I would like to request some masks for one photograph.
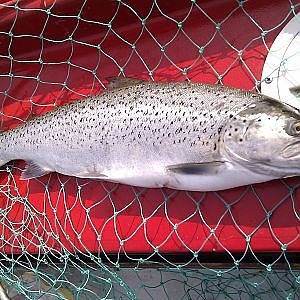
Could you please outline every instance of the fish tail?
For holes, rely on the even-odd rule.
[[[7,153],[4,151],[6,150],[0,149],[0,167],[4,165],[10,161],[12,159],[5,158],[7,157]],[[0,129],[0,136],[6,132],[7,130]],[[3,138],[2,141],[3,143]]]

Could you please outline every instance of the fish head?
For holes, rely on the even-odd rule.
[[[300,114],[298,110],[288,105],[281,103],[274,99],[266,97],[258,102],[254,102],[246,107],[235,116],[230,119],[222,131],[220,151],[230,160],[237,162],[241,165],[255,172],[272,176],[276,178],[281,177],[300,175]]]

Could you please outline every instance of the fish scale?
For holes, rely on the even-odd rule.
[[[103,166],[111,161],[110,156],[113,151],[117,156],[121,155],[117,149],[122,143],[126,150],[138,148],[141,143],[153,149],[152,154],[158,157],[164,152],[172,154],[173,148],[190,149],[191,160],[205,161],[212,158],[212,152],[218,140],[214,126],[220,128],[227,119],[228,114],[235,113],[247,103],[243,94],[248,93],[243,91],[235,108],[230,108],[230,99],[239,95],[233,92],[226,94],[226,87],[220,86],[209,86],[198,84],[192,85],[188,83],[167,83],[161,84],[144,82],[139,84],[109,91],[98,96],[84,99],[61,107],[36,119],[30,121],[3,135],[14,139],[14,151],[17,156],[9,159],[20,158],[19,153],[24,151],[24,137],[26,141],[29,156],[31,152],[40,150],[42,157],[46,157],[50,149],[59,156],[65,159],[64,153],[74,150],[89,148],[98,152],[91,151],[83,152],[86,161],[92,163],[95,153],[103,162]],[[194,153],[192,149],[198,144],[199,138],[203,146]],[[74,155],[70,159],[71,165],[81,158]],[[66,136],[74,135],[75,142],[70,143]],[[24,131],[28,134],[21,139],[20,134]],[[158,151],[157,146],[163,144],[164,148]],[[23,159],[27,160],[31,158],[25,153]],[[11,145],[5,141],[1,138],[1,143]],[[80,117],[83,122],[77,122]],[[213,109],[220,106],[219,110]],[[166,126],[162,131],[162,125]],[[186,129],[180,132],[180,128]],[[154,95],[153,90],[157,90]],[[96,139],[97,144],[93,143]]]
[[[219,161],[223,159],[220,154],[220,143],[226,124],[250,104],[262,101],[266,96],[225,86],[183,82],[159,83],[124,78],[111,80],[111,87],[101,94],[76,101],[62,106],[44,115],[39,116],[9,131],[1,133],[0,140],[2,147],[0,152],[2,163],[16,159],[22,159],[28,162],[28,167],[22,175],[24,179],[39,176],[54,171],[73,176],[95,178],[149,187],[166,186],[183,189],[190,186],[179,183],[188,180],[179,176],[196,176],[196,174],[185,174],[193,170],[194,166],[189,169],[186,165]],[[176,169],[173,173],[168,170],[168,166],[184,165],[180,172]]]

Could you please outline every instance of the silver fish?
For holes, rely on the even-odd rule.
[[[269,97],[251,92],[219,85],[183,82],[157,83],[125,78],[112,78],[109,89],[99,95],[72,102],[24,123],[18,127],[0,134],[0,163],[4,164],[10,160],[21,159],[27,161],[27,165],[21,176],[22,179],[30,179],[55,171],[63,174],[85,178],[95,178],[142,187],[166,187],[183,190],[202,191],[215,191],[300,174],[300,115],[298,110]]]

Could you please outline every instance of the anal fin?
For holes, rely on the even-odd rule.
[[[26,166],[21,175],[20,179],[25,180],[43,176],[51,172],[49,169],[46,169],[42,167],[36,163],[32,161],[28,162],[27,162]]]
[[[78,173],[75,173],[71,175],[77,177],[82,178],[87,178],[96,179],[109,180],[109,177],[104,174],[103,174],[99,172],[90,170],[91,171],[86,171]]]

